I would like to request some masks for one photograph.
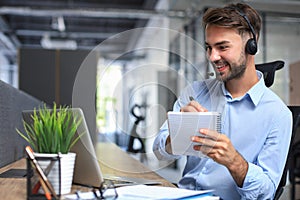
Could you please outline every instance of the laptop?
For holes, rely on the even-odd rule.
[[[109,176],[105,179],[101,170],[96,154],[85,119],[82,109],[78,108],[70,108],[69,110],[80,119],[82,119],[81,123],[77,129],[77,135],[83,133],[84,133],[75,145],[71,148],[70,152],[76,153],[76,158],[74,170],[73,183],[75,184],[92,187],[99,187],[104,180],[107,179],[113,182],[116,187],[121,186],[138,184],[142,184],[151,185],[160,184],[160,182],[155,181],[141,178],[119,177],[115,177]],[[23,120],[29,124],[33,123],[31,116],[33,115],[34,111],[32,110],[24,110],[22,113]]]

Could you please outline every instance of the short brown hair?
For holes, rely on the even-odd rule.
[[[208,25],[213,25],[225,27],[230,28],[237,29],[240,35],[241,35],[246,32],[252,33],[248,24],[241,14],[242,12],[246,15],[249,20],[249,21],[255,32],[257,39],[259,38],[259,35],[261,27],[261,18],[257,11],[248,5],[246,4],[240,3],[236,3],[238,4],[230,4],[222,8],[210,8],[204,13],[203,20],[203,26],[205,27]]]

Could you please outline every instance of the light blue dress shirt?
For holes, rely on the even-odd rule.
[[[214,194],[219,196],[225,200],[250,199],[273,199],[278,184],[279,184],[286,160],[292,129],[292,115],[287,107],[278,96],[265,86],[261,73],[257,71],[257,74],[260,79],[243,97],[233,98],[225,88],[223,82],[213,79],[195,82],[190,86],[185,89],[175,103],[173,109],[175,111],[179,111],[182,106],[186,105],[189,101],[189,96],[193,96],[195,100],[205,107],[210,111],[217,111],[222,113],[222,133],[227,135],[236,149],[245,159],[248,163],[249,167],[242,187],[238,187],[231,175],[226,167],[215,162],[209,158],[201,158],[193,156],[187,156],[187,162],[183,172],[183,178],[178,182],[179,187],[195,190],[210,189],[214,189]],[[168,124],[164,123],[160,131],[153,144],[153,149],[156,156],[160,159],[170,159],[179,158],[179,156],[168,154],[165,150],[165,144],[168,133]]]

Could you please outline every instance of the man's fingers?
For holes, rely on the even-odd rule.
[[[201,134],[214,140],[218,140],[221,139],[222,135],[216,131],[208,129],[201,129],[199,130],[200,134]]]
[[[194,101],[190,101],[186,106],[181,107],[180,111],[183,112],[207,112],[208,110],[200,105],[197,101],[193,100]]]
[[[205,155],[209,156],[209,154],[212,154],[213,148],[214,147],[202,145],[195,145],[193,146],[194,150],[200,151]]]
[[[207,112],[208,110],[200,105],[197,101],[193,100],[194,101],[190,101],[188,105],[189,105],[195,108],[197,110],[195,111],[202,112]]]
[[[193,136],[191,139],[192,141],[208,147],[213,147],[215,146],[217,141],[213,140],[212,138],[197,136]]]
[[[191,106],[183,106],[185,107],[181,107],[180,112],[198,112],[195,107]]]

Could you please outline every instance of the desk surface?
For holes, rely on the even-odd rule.
[[[119,176],[123,176],[139,178],[144,178],[153,180],[161,182],[163,187],[164,186],[174,187],[175,186],[148,168],[140,162],[129,155],[114,144],[110,143],[99,143],[96,149],[101,169],[104,174]],[[0,195],[1,199],[12,199],[16,200],[21,199],[26,199],[26,177],[22,178],[0,178]],[[22,159],[15,162],[0,169],[0,174],[10,169],[26,169],[26,159]],[[72,189],[76,190],[77,186],[73,186]]]

